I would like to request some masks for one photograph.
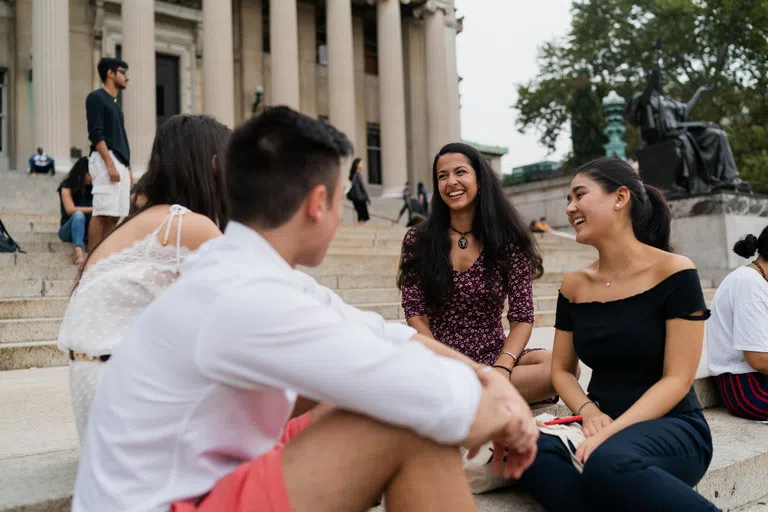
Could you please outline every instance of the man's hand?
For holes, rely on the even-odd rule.
[[[108,175],[112,182],[119,182],[121,178],[113,162],[110,161],[106,163]]]
[[[508,477],[519,478],[524,470],[528,468],[535,458],[539,433],[534,420],[529,406],[516,389],[509,383],[508,379],[496,372],[481,371],[477,374],[484,387],[493,396],[502,403],[508,415],[508,419],[502,430],[491,437],[494,443],[494,472],[500,472],[503,464],[503,476]],[[470,450],[469,456],[473,457],[477,449]]]

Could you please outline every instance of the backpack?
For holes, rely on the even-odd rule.
[[[3,223],[0,219],[0,253],[13,253],[17,252],[24,253],[24,252],[20,247],[14,240],[8,232]]]

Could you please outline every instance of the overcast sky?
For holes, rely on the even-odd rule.
[[[531,1],[509,0],[455,0],[458,16],[464,16],[463,32],[457,36],[458,73],[463,79],[460,86],[462,138],[481,143],[508,147],[509,152],[502,161],[504,172],[514,167],[546,159],[559,159],[570,150],[571,144],[567,134],[561,136],[556,153],[548,156],[547,149],[538,144],[536,132],[520,134],[515,126],[516,110],[509,108],[516,100],[516,86],[537,75],[536,50],[543,42],[566,35],[570,25],[570,7],[573,0],[545,0]]]

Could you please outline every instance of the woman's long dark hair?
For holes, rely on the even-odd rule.
[[[510,261],[507,256],[510,245],[514,245],[531,262],[534,280],[543,274],[542,259],[527,226],[504,192],[499,178],[479,151],[473,147],[462,143],[452,143],[443,147],[434,158],[432,172],[434,192],[430,204],[431,212],[427,220],[414,229],[418,230],[415,243],[403,248],[397,284],[400,289],[408,285],[407,280],[412,276],[422,282],[428,309],[437,309],[453,294],[453,270],[450,258],[450,210],[438,191],[437,166],[440,156],[451,153],[464,155],[474,170],[477,178],[478,191],[472,229],[472,234],[482,245],[487,278],[491,278],[495,269],[505,273],[509,271]]]
[[[362,159],[358,157],[354,159],[351,166],[349,174],[349,181],[352,181],[358,169],[358,166]]]
[[[89,172],[89,166],[88,157],[83,156],[76,161],[62,182],[60,186],[66,185],[70,190],[73,201],[76,205],[80,202],[87,200],[92,194],[92,185],[86,184],[86,177]]]
[[[583,174],[595,181],[608,193],[613,193],[621,187],[625,187],[630,190],[630,216],[634,235],[640,242],[668,252],[674,252],[670,243],[671,221],[671,214],[668,206],[660,190],[643,182],[639,175],[630,164],[619,158],[613,157],[604,157],[589,162],[581,166],[574,171],[574,175]]]
[[[181,114],[172,116],[158,129],[154,141],[147,171],[135,186],[134,195],[142,200],[141,206],[134,206],[131,212],[102,242],[126,223],[151,207],[163,204],[178,204],[209,218],[223,231],[229,219],[229,204],[226,197],[225,180],[223,165],[225,151],[231,129],[209,116]],[[216,169],[211,167],[216,156]],[[89,257],[95,251],[95,247],[89,251]]]

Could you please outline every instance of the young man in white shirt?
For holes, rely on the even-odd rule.
[[[475,510],[456,446],[476,447],[493,439],[500,467],[506,448],[506,474],[518,477],[533,461],[538,434],[528,405],[504,378],[406,326],[348,306],[338,296],[294,267],[320,265],[341,219],[343,188],[340,160],[350,152],[348,139],[329,125],[278,106],[245,123],[233,133],[225,163],[232,216],[223,236],[210,242],[188,259],[178,280],[139,317],[119,349],[113,354],[94,399],[82,449],[73,502],[73,512],[109,510],[227,512],[364,511],[384,492],[389,510]],[[310,403],[334,404],[319,413],[300,414]]]

